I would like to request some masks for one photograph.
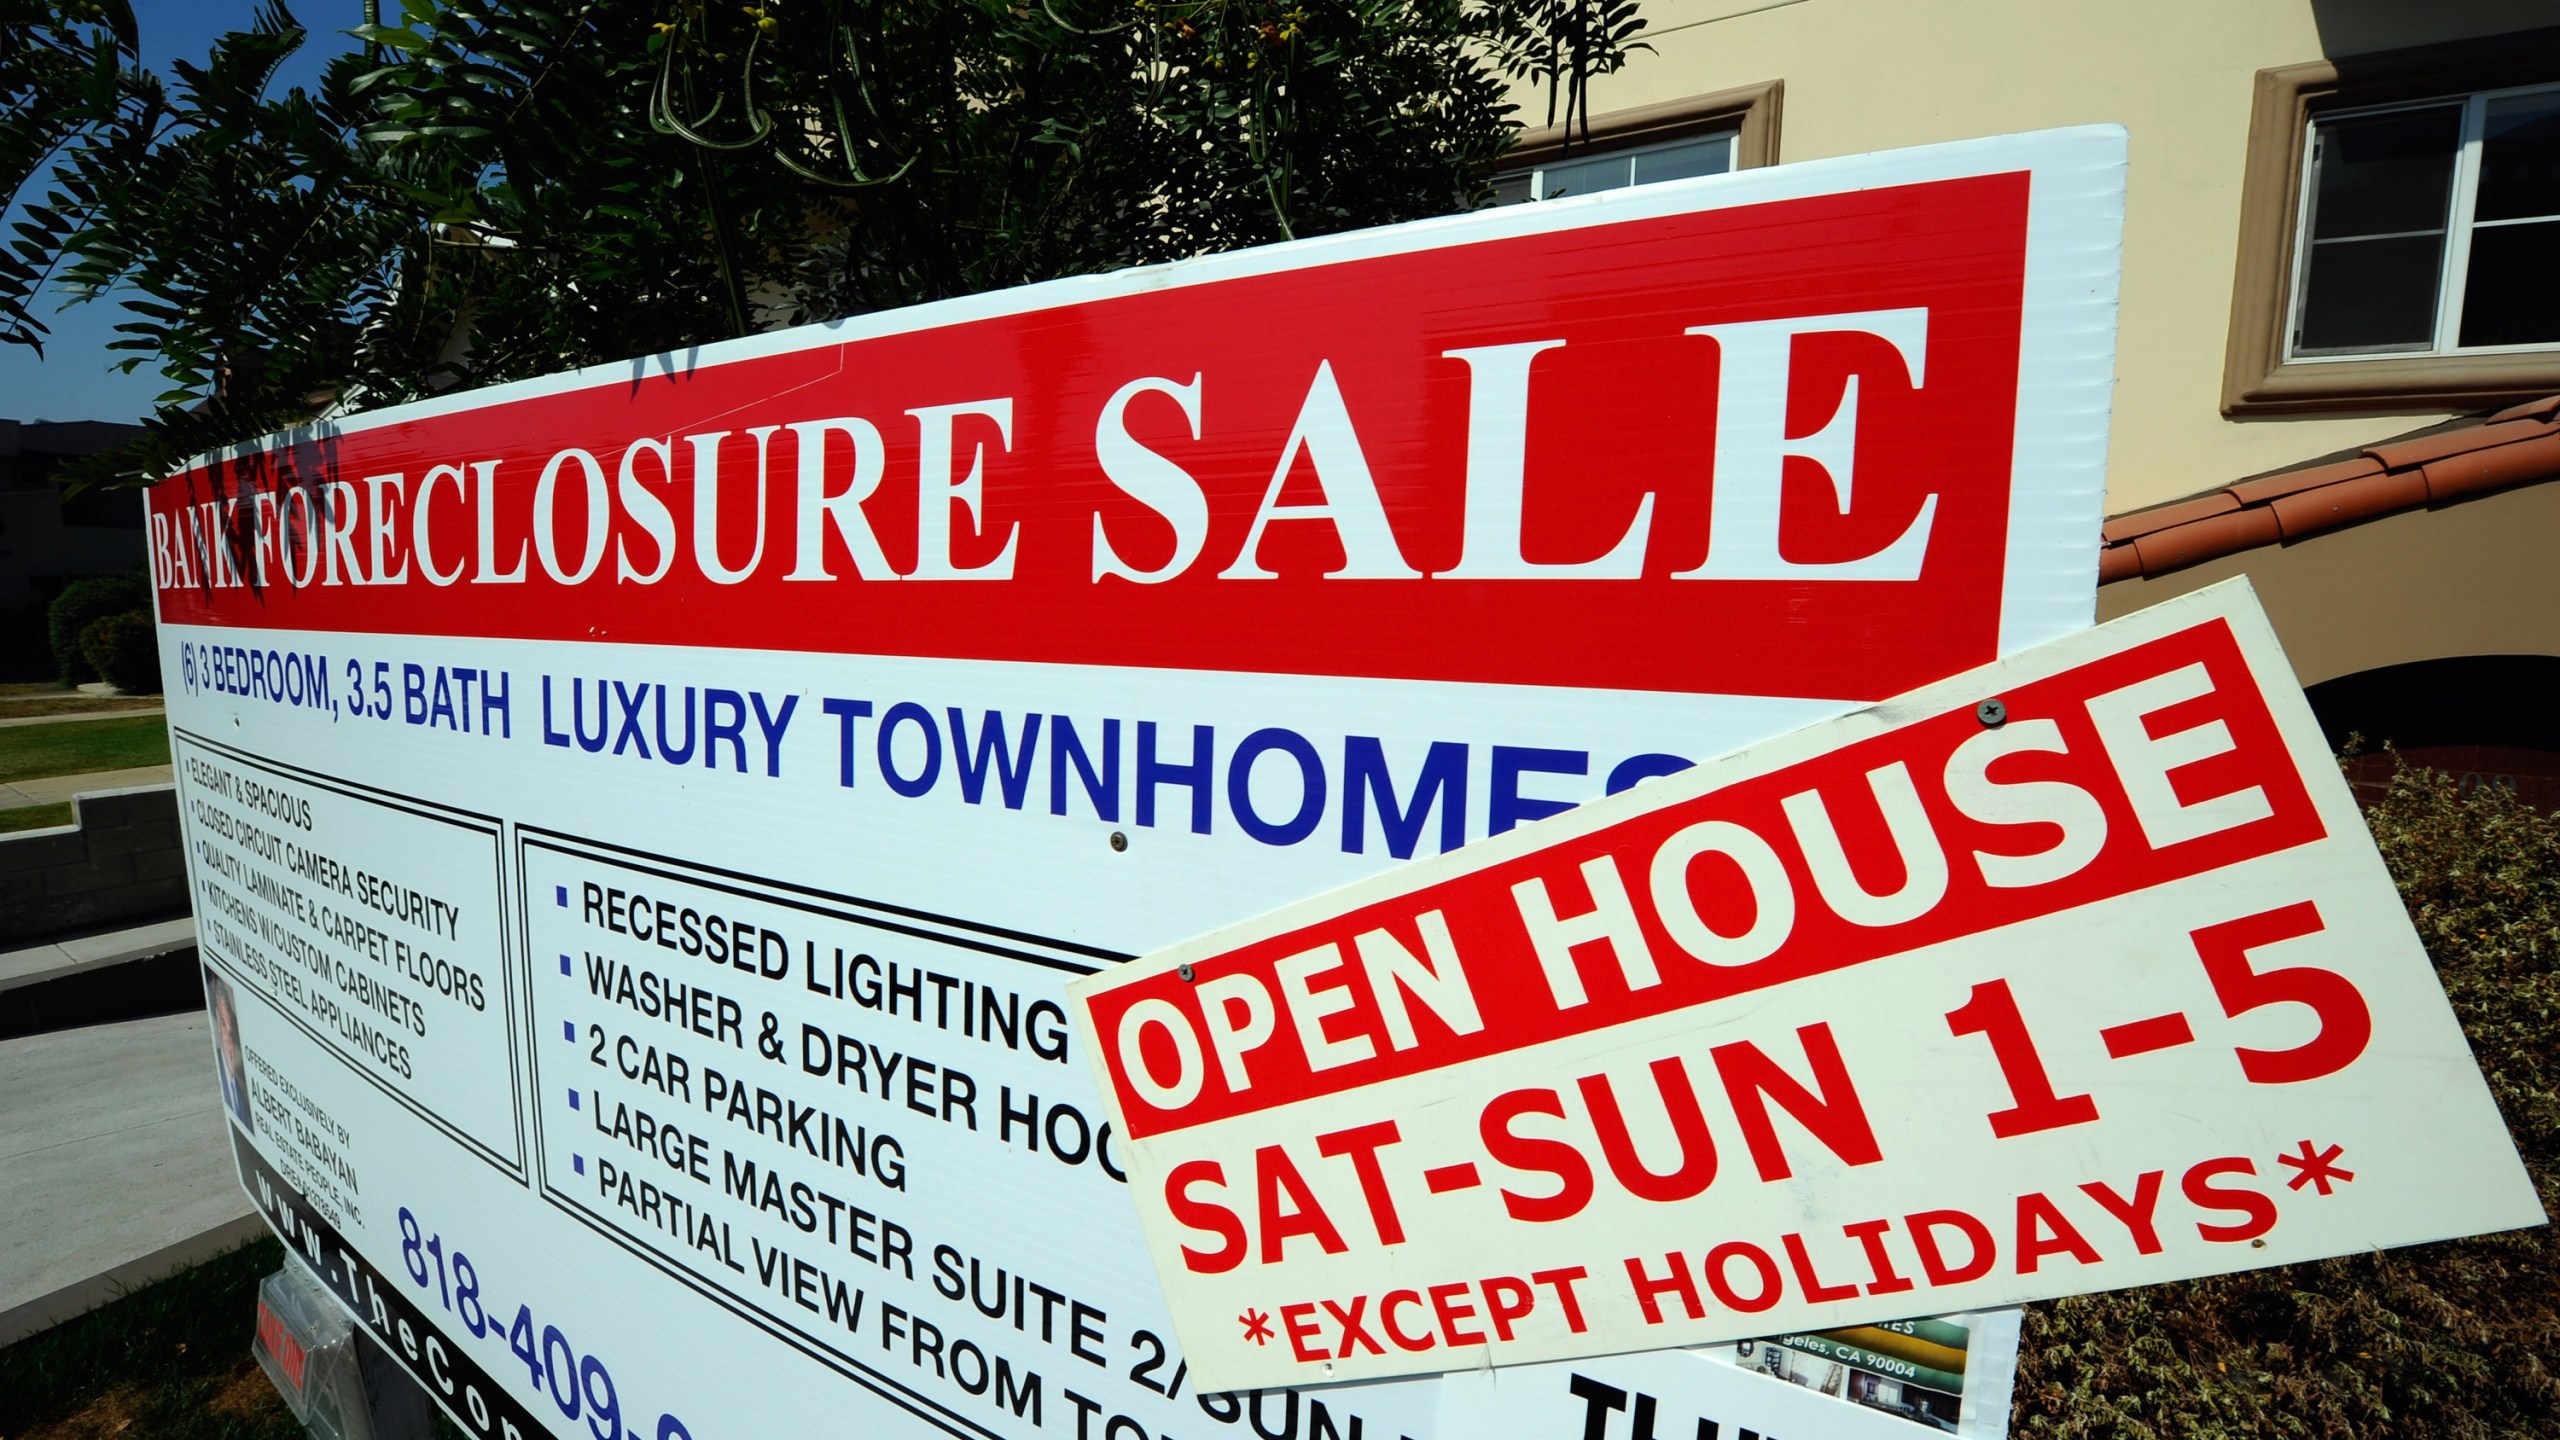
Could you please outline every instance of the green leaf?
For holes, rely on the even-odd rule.
[[[379,25],[359,25],[345,32],[358,40],[396,51],[413,52],[427,49],[430,41],[410,28]]]
[[[0,339],[27,344],[26,292],[48,271],[69,294],[141,299],[119,334],[121,364],[162,366],[179,388],[153,431],[192,452],[290,420],[314,390],[392,399],[697,344],[751,325],[747,294],[781,295],[800,317],[822,318],[1300,234],[1421,217],[1465,201],[1509,133],[1504,81],[1570,35],[1592,74],[1613,68],[1642,21],[1632,0],[1493,6],[1311,0],[1284,77],[1232,65],[1280,3],[1171,4],[1197,31],[1179,44],[1154,29],[1111,28],[1134,15],[1121,0],[1054,0],[1068,26],[1004,0],[901,6],[785,2],[775,39],[749,47],[745,17],[712,0],[700,46],[668,46],[651,24],[676,18],[676,0],[399,0],[397,22],[354,31],[376,54],[341,57],[311,94],[268,94],[276,64],[302,37],[290,13],[269,5],[199,62],[144,71],[129,44],[85,45],[44,80],[45,104],[0,118],[0,174],[32,175],[19,159],[63,145],[55,198],[19,215],[0,266]],[[226,373],[222,412],[187,416],[216,373]],[[459,242],[458,224],[510,237],[507,248]],[[467,315],[468,360],[447,361]],[[1231,57],[1223,75],[1199,68],[1213,52]]]

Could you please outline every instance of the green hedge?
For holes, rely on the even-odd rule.
[[[147,611],[133,610],[94,621],[80,633],[80,649],[91,667],[115,689],[128,694],[156,694],[162,687],[155,623]]]
[[[82,650],[80,640],[87,628],[99,620],[150,606],[151,598],[145,583],[134,576],[91,577],[70,583],[51,603],[46,616],[49,645],[64,684],[73,685],[101,678]]]
[[[2560,1436],[2560,1244],[2550,1227],[2036,1305],[2027,1309],[2012,1434],[2043,1437],[2457,1437]],[[2560,823],[2491,786],[2464,797],[2448,774],[2405,767],[2367,818],[2548,1212],[2560,1212],[2560,841]]]

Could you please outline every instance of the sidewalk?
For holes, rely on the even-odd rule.
[[[0,810],[68,801],[78,794],[168,783],[173,780],[173,767],[164,765],[23,780],[0,784]]]
[[[202,1010],[78,1026],[80,1014],[128,1014],[166,1000],[162,975],[144,973],[194,944],[193,921],[180,917],[20,946],[0,946],[0,1005],[18,1022],[7,1029],[40,1028],[39,1014],[77,1026],[0,1040],[0,1214],[11,1218],[0,1226],[0,1347],[261,1233],[236,1175]],[[83,830],[0,838],[0,845],[107,848],[111,860],[132,870],[135,824],[115,792],[171,781],[166,765],[0,783],[0,810],[86,796]],[[86,862],[56,854],[46,876]],[[103,983],[121,1001],[88,1008]],[[37,724],[92,717],[44,717]]]
[[[205,1015],[197,1012],[0,1040],[0,1214],[13,1218],[0,1228],[0,1345],[6,1345],[261,1232],[234,1168]]]
[[[26,986],[41,984],[190,948],[197,942],[194,918],[187,916],[156,923],[0,950],[0,994]]]

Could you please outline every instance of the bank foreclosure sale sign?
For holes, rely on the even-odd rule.
[[[1203,1394],[1172,1331],[1129,1197],[1130,1159],[1068,1022],[1066,984],[1082,974],[1544,817],[2086,625],[2092,608],[2123,172],[2121,132],[2087,129],[1810,164],[1510,209],[926,306],[359,415],[206,461],[152,493],[149,532],[194,893],[244,1184],[315,1269],[474,1434],[696,1437],[778,1434],[1432,1436],[1442,1424],[1438,1381]],[[1970,1333],[1951,1323],[1875,1345],[1953,1421]],[[1695,1384],[1779,1384],[1719,1363]]]
[[[1131,1153],[1131,1179],[1188,1354],[1205,1382],[1259,1386],[1662,1347],[2108,1289],[2543,1223],[2542,1210],[2399,898],[2245,579],[2231,582],[1695,768],[1537,828],[1402,870],[1078,982],[1078,1013]]]

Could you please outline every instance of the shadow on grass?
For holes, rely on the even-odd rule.
[[[164,698],[158,694],[140,695],[94,696],[79,694],[19,696],[0,695],[0,719],[35,718],[106,714],[159,709],[164,705]]]
[[[131,1293],[104,1308],[0,1350],[0,1435],[12,1440],[82,1440],[113,1435],[130,1440],[297,1440],[305,1433],[251,1357],[258,1282],[283,1264],[282,1246],[265,1238]]]
[[[72,825],[75,819],[71,803],[64,802],[0,809],[0,834],[23,832],[27,830]]]

